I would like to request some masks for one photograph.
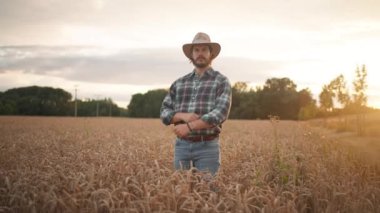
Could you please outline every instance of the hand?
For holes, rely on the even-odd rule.
[[[196,120],[197,120],[201,117],[197,114],[193,113],[183,113],[182,112],[181,117],[184,122],[190,122]]]
[[[201,117],[200,116],[194,113],[177,112],[174,116],[171,121],[172,124],[175,124],[181,122],[185,122],[185,123],[197,120]]]
[[[177,136],[181,138],[188,135],[190,131],[186,124],[178,124],[180,125],[176,125],[174,128],[174,132]]]

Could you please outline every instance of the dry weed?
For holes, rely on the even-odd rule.
[[[380,208],[380,168],[376,165],[367,164],[353,152],[318,132],[312,131],[302,123],[276,120],[268,121],[228,121],[223,127],[221,138],[222,166],[218,175],[211,183],[203,180],[202,174],[191,171],[174,171],[172,167],[174,137],[170,130],[155,119],[20,117],[0,117],[0,212],[339,212],[378,212]]]

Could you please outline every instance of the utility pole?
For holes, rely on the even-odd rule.
[[[96,95],[96,103],[97,101],[96,106],[96,117],[100,116],[99,115],[99,99],[100,95]]]
[[[78,85],[73,86],[75,87],[75,105],[74,114],[76,118],[77,116],[77,89]]]
[[[100,116],[99,115],[99,100],[97,100],[96,111],[96,117]]]
[[[109,98],[110,106],[109,116],[111,117],[112,115],[112,102],[111,98]]]

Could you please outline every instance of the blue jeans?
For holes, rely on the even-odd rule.
[[[213,140],[209,141],[197,142],[191,142],[183,139],[177,138],[175,142],[174,163],[175,169],[179,170],[184,169],[189,169],[192,167],[194,167],[200,171],[209,172],[214,176],[218,170],[220,165],[220,156],[219,139],[217,138]]]

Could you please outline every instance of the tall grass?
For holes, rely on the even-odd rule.
[[[311,131],[302,123],[287,121],[228,121],[223,127],[221,138],[222,167],[212,183],[206,182],[198,174],[191,171],[179,172],[172,169],[174,135],[170,129],[162,125],[159,120],[149,119],[71,118],[15,117],[0,117],[0,212],[339,212],[378,212],[380,208],[380,167],[370,164],[342,145],[330,140],[320,133]],[[209,184],[213,184],[220,190],[216,191]]]
[[[355,133],[359,136],[378,137],[380,136],[380,113],[366,113],[368,114],[363,114],[347,115],[328,118],[322,119],[316,119],[308,122],[311,124],[326,127],[326,128],[335,130],[338,132],[351,132]]]

